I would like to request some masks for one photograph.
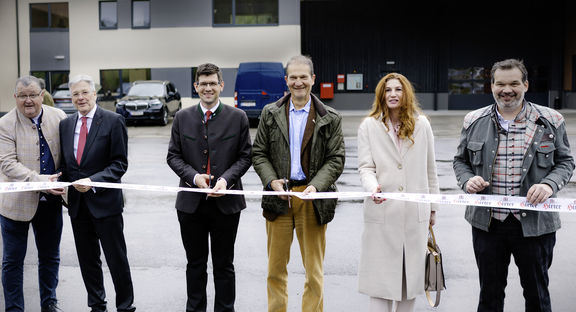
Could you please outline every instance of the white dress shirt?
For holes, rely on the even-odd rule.
[[[74,136],[74,153],[75,159],[77,156],[77,150],[80,132],[81,126],[82,124],[81,117],[83,117],[79,112],[78,114],[78,118],[76,124]],[[89,133],[94,116],[95,112],[97,108],[97,105],[94,105],[94,106],[90,112],[86,115],[87,119],[87,127],[88,133]]]

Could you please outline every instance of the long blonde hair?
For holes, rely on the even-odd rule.
[[[407,78],[401,74],[397,73],[389,73],[380,80],[375,90],[375,98],[370,112],[368,116],[383,121],[388,131],[389,131],[386,121],[390,119],[390,114],[389,109],[386,103],[386,85],[389,80],[396,79],[399,81],[402,86],[402,95],[400,99],[399,115],[400,123],[400,128],[398,132],[399,139],[408,139],[414,144],[413,136],[417,116],[422,114],[413,86]]]

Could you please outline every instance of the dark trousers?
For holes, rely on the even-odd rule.
[[[135,311],[135,307],[132,306],[134,298],[130,269],[127,257],[127,252],[123,230],[123,219],[121,214],[99,219],[93,217],[81,199],[77,217],[71,218],[71,222],[82,276],[88,295],[88,306],[97,311],[106,309],[106,296],[105,292],[100,249],[101,244],[112,278],[116,295],[116,307],[118,311]]]
[[[548,287],[549,282],[548,271],[551,265],[553,256],[553,250],[555,243],[555,232],[535,237],[523,237],[520,221],[510,214],[504,222],[492,218],[489,233],[473,227],[472,232],[474,250],[479,273],[480,295],[477,312],[495,311],[503,311],[505,294],[510,256],[513,255],[518,269],[525,302],[525,311],[551,312],[550,297]]]
[[[206,292],[207,280],[207,264],[209,251],[208,242],[209,236],[212,256],[213,272],[215,288],[215,295],[214,312],[234,312],[235,292],[235,274],[233,262],[234,258],[234,246],[241,212],[229,215],[222,214],[216,206],[210,204],[211,198],[201,202],[196,212],[192,214],[177,211],[180,225],[182,239],[187,258],[186,278],[187,282],[187,298],[186,311],[200,311],[205,312],[207,304]]]
[[[58,275],[60,259],[59,249],[63,225],[62,216],[62,204],[57,201],[40,201],[38,207],[37,212],[31,221],[27,222],[16,221],[0,216],[0,220],[3,244],[2,279],[6,311],[25,311],[23,291],[23,264],[27,248],[27,240],[30,224],[32,225],[38,254],[38,266],[39,288],[42,308],[56,302],[56,290],[58,283]]]

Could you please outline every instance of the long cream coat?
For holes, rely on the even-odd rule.
[[[375,204],[371,198],[365,198],[364,203],[364,230],[362,238],[362,249],[359,270],[359,291],[367,295],[392,300],[402,300],[402,278],[403,252],[405,257],[407,288],[407,299],[411,299],[424,292],[425,255],[429,221],[431,209],[436,210],[435,205],[408,202],[388,199],[381,204]],[[382,192],[439,193],[435,161],[433,132],[426,116],[418,116],[413,136],[415,144],[408,140],[404,140],[399,153],[383,122],[369,116],[360,124],[358,132],[358,166],[362,184],[365,191],[373,192],[379,184]]]

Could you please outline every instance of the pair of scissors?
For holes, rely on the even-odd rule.
[[[283,178],[284,182],[284,187],[286,192],[289,192],[288,180],[285,178]],[[289,195],[288,197],[288,203],[290,210],[291,208],[291,200]]]
[[[209,181],[208,188],[211,188],[211,185],[212,177],[209,173],[208,177],[209,175]],[[209,199],[209,195],[207,192],[206,199],[207,200]]]

